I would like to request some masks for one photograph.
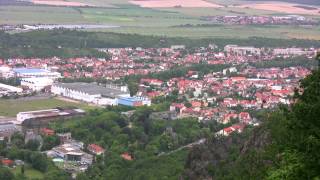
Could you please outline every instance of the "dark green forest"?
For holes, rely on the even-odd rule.
[[[318,66],[318,62],[316,60],[312,59],[307,59],[304,57],[295,57],[289,59],[277,58],[272,60],[256,62],[254,63],[249,63],[249,65],[250,65],[257,68],[269,68],[276,67],[283,68],[300,66],[312,69],[316,68]]]
[[[246,39],[225,39],[221,38],[209,39],[172,38],[156,36],[146,36],[134,34],[125,34],[101,32],[88,32],[80,31],[60,30],[62,29],[49,31],[42,30],[15,34],[9,34],[4,32],[0,32],[0,58],[25,57],[51,57],[55,56],[63,58],[88,56],[89,57],[108,57],[107,54],[98,51],[94,48],[111,48],[134,47],[151,47],[155,48],[162,47],[170,47],[171,45],[182,44],[186,45],[188,48],[205,46],[205,47],[212,43],[214,43],[221,48],[228,44],[247,45],[259,47],[288,47],[292,46],[303,47],[320,47],[320,41],[313,40],[283,39],[274,39],[254,37]]]

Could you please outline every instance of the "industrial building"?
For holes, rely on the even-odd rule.
[[[55,109],[51,109],[35,111],[21,112],[20,111],[17,115],[17,124],[21,124],[25,126],[32,126],[43,125],[47,124],[51,121],[57,120],[70,118],[72,117],[81,116],[85,115],[85,111],[81,109],[71,108],[64,108],[66,109],[61,108],[57,108]]]
[[[261,49],[253,47],[243,47],[236,45],[227,45],[224,47],[224,51],[228,53],[233,53],[239,55],[250,55],[248,54],[255,55],[260,55],[261,53]]]
[[[67,141],[63,141],[61,145],[55,147],[48,151],[46,151],[46,155],[51,158],[53,159],[53,161],[56,165],[60,164],[59,167],[71,173],[76,173],[83,172],[88,169],[88,168],[93,162],[93,160],[94,156],[83,151],[84,147],[84,143],[83,142],[72,139],[71,136],[70,137]]]
[[[0,139],[4,139],[6,137],[10,139],[11,136],[15,133],[20,131],[16,126],[16,125],[11,122],[1,122],[0,125]]]
[[[93,160],[93,155],[88,154],[81,150],[83,148],[80,146],[75,142],[72,142],[70,143],[63,144],[53,148],[52,150],[48,151],[47,152],[48,157],[55,158],[63,159],[65,161],[71,161],[82,162],[88,165],[91,165]]]
[[[23,89],[21,88],[16,87],[0,83],[0,97],[4,95],[8,95],[14,93],[22,93]]]
[[[50,87],[53,83],[54,82],[53,79],[46,78],[42,77],[38,78],[22,78],[21,81],[21,86],[25,88],[27,88],[33,91],[40,91],[46,88],[46,87]]]
[[[141,106],[145,106],[143,105],[150,106],[151,104],[151,100],[147,98],[143,97],[119,97],[118,100],[118,104],[128,106],[134,107]]]
[[[14,73],[13,73],[11,68],[8,66],[0,66],[0,77],[9,78],[14,76]]]
[[[276,55],[280,55],[297,56],[308,55],[313,56],[317,53],[316,52],[315,50],[307,50],[300,48],[284,48],[286,49],[281,48],[277,48],[273,50],[273,53]]]
[[[52,72],[48,70],[44,69],[28,68],[16,68],[11,71],[13,71],[15,76],[21,78],[40,78],[38,77],[53,79],[61,78],[61,74],[58,72]]]
[[[100,86],[95,83],[80,83],[76,82],[78,83],[61,83],[53,84],[51,88],[51,92],[54,94],[82,101],[89,103],[92,103],[98,105],[116,105],[118,104],[117,99],[119,97],[129,97],[130,95],[128,91],[126,86],[121,86],[121,87],[109,85],[105,86]]]

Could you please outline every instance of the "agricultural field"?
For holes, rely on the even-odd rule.
[[[178,7],[182,8],[185,7],[189,8],[191,7],[195,8],[196,7],[200,7],[215,8],[222,7],[221,5],[213,3],[214,2],[209,2],[202,0],[143,0],[133,0],[128,2],[142,7],[153,8],[159,8],[174,7]]]
[[[0,100],[0,116],[13,117],[15,117],[18,112],[29,111],[35,110],[48,109],[57,107],[61,107],[72,106],[84,109],[84,110],[88,110],[94,108],[84,104],[80,103],[68,102],[57,99],[51,98],[52,99],[47,99],[23,100],[19,99],[15,100]]]
[[[281,2],[276,3],[270,2],[255,2],[247,0],[206,0],[201,1],[189,0],[185,1],[179,0],[170,1],[166,0],[150,0],[146,1],[136,0],[95,0],[91,1],[83,0],[72,0],[72,2],[86,3],[90,2],[90,6],[47,6],[43,5],[39,6],[33,5],[10,5],[0,6],[0,24],[92,24],[116,26],[121,26],[116,28],[94,29],[88,31],[101,31],[129,33],[136,33],[146,35],[194,37],[238,37],[245,38],[255,36],[277,38],[295,38],[320,39],[319,27],[308,28],[291,26],[284,27],[280,26],[268,27],[260,27],[245,26],[241,27],[225,26],[211,26],[209,22],[202,19],[203,16],[231,15],[264,15],[268,16],[273,15],[284,15],[293,14],[288,7],[292,7],[298,14],[301,13],[305,16],[315,18],[320,18],[320,15],[315,8],[309,10],[302,7],[297,7],[296,4],[292,4]],[[209,26],[201,27],[196,25],[209,24]],[[185,25],[193,26],[186,29]],[[317,5],[313,7],[319,8]]]
[[[278,38],[279,39],[289,39],[293,38],[300,39],[309,39],[320,40],[320,27],[315,28],[311,29],[300,27],[291,28],[284,26],[271,26],[267,27],[255,26],[215,26],[211,27],[180,27],[158,28],[144,28],[144,29],[132,27],[121,28],[116,31],[110,29],[104,30],[107,32],[115,32],[132,34],[151,35],[156,35],[172,37],[176,37],[203,38],[218,38],[222,37],[227,38],[237,38],[237,39],[253,37]]]

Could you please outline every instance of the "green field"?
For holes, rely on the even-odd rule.
[[[162,28],[164,27],[156,28],[145,28],[143,29],[135,27],[127,27],[119,29],[116,32],[112,29],[106,29],[105,32],[114,32],[135,34],[150,35],[158,35],[172,37],[177,37],[177,36],[193,38],[212,38],[216,37],[235,38],[263,37],[268,38],[291,39],[291,38],[302,39],[311,39],[320,40],[320,27],[312,29],[307,29],[302,27],[288,26],[290,27],[282,26],[272,26],[268,27],[250,26],[218,26],[214,27],[170,27]]]
[[[0,100],[0,116],[2,116],[15,117],[18,112],[28,111],[45,109],[58,107],[73,106],[81,108],[85,110],[88,110],[94,108],[87,105],[81,103],[77,103],[67,102],[60,100],[52,98],[52,99],[29,100]]]
[[[43,173],[42,173],[39,171],[34,169],[28,165],[25,166],[25,170],[24,174],[26,178],[27,177],[29,179],[42,179],[44,177]],[[17,167],[11,169],[11,171],[14,173],[12,174],[19,175],[21,172],[21,166],[17,166]]]
[[[107,31],[127,33],[136,33],[145,35],[178,36],[198,38],[201,37],[236,37],[245,38],[255,36],[261,37],[280,38],[320,39],[320,34],[319,27],[308,28],[288,26],[286,27],[280,26],[276,26],[272,28],[268,27],[260,27],[244,26],[240,27],[232,26],[220,26],[200,27],[186,28],[177,26],[189,24],[194,26],[200,24],[207,24],[211,22],[201,20],[201,16],[228,15],[283,15],[283,14],[271,11],[266,11],[231,7],[217,8],[157,8],[159,9],[144,8],[128,3],[128,0],[95,0],[90,3],[99,7],[64,7],[42,6],[25,6],[13,5],[0,7],[0,24],[92,24],[117,25],[121,28],[88,30],[91,31]],[[245,2],[238,0],[208,0],[223,5],[237,4]],[[89,2],[84,0],[78,0],[81,2]],[[320,16],[313,16],[318,19]]]

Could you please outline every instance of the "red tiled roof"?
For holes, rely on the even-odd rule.
[[[45,128],[43,128],[39,131],[42,131],[40,132],[46,135],[54,135],[55,131],[51,129]]]
[[[88,148],[89,150],[94,152],[95,153],[101,153],[105,151],[101,146],[95,144],[92,144],[88,145]]]
[[[128,153],[125,153],[121,154],[121,157],[126,160],[130,161],[133,160],[132,156]]]
[[[13,163],[13,160],[7,159],[2,159],[1,162],[3,165],[9,166],[13,165],[14,161]]]

